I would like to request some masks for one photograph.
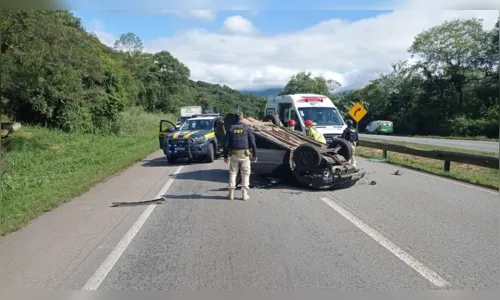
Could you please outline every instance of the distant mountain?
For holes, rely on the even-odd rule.
[[[279,93],[280,92],[282,88],[269,88],[271,89],[248,91],[250,90],[244,90],[240,91],[241,93],[246,94],[250,94],[257,97],[266,97],[271,95],[275,95]]]
[[[341,94],[349,94],[357,90],[352,89],[350,90],[338,91],[333,93],[334,95]]]
[[[241,90],[240,92],[243,94],[250,94],[257,97],[266,97],[272,95],[276,95],[283,89],[281,88],[270,88],[272,89],[258,90],[251,91],[247,90]],[[343,94],[349,94],[355,91],[356,90],[346,90],[342,91],[337,91],[333,93],[334,95]]]

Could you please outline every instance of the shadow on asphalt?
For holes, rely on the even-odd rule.
[[[186,172],[182,172],[177,175],[170,175],[173,177],[175,176],[176,180],[193,180],[210,182],[223,183],[228,183],[229,174],[228,170],[220,169],[214,169],[210,170],[199,170]]]
[[[252,173],[250,180],[250,189],[263,189],[280,191],[285,194],[297,195],[328,191],[333,192],[348,189],[356,188],[356,186],[368,184],[366,177],[362,179],[355,185],[340,186],[332,189],[322,190],[311,189],[298,184],[292,177],[284,175],[282,176],[260,176]],[[218,189],[212,189],[211,191],[221,192],[226,191],[229,177],[229,173],[227,169],[206,169],[202,170],[198,170],[185,172],[175,175],[169,175],[179,180],[190,180],[221,183],[225,186]],[[147,162],[151,164],[160,164],[162,163],[157,161],[162,161],[166,164],[168,164],[164,158],[160,158]],[[239,177],[237,179],[237,190],[241,189],[240,185],[241,181]]]
[[[159,157],[161,158],[157,158],[149,160],[143,160],[142,166],[145,167],[157,167],[178,166],[183,166],[199,164],[199,162],[190,162],[187,160],[180,160],[174,164],[170,164],[165,157]]]
[[[257,189],[278,190],[286,194],[299,195],[306,192],[308,193],[315,192],[323,192],[299,186],[289,178],[282,178],[262,176],[252,174],[250,178],[250,189]],[[229,172],[225,169],[207,169],[205,170],[199,170],[186,172],[182,172],[177,175],[170,175],[176,177],[176,180],[191,180],[221,183],[225,186],[218,189],[210,190],[219,192],[226,191],[229,178]],[[241,189],[240,185],[241,181],[237,177],[237,190]]]

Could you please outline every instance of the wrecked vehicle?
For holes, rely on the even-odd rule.
[[[354,167],[349,161],[353,154],[352,146],[345,140],[334,137],[328,145],[316,141],[300,133],[282,127],[279,118],[274,115],[268,115],[261,121],[251,118],[244,118],[243,121],[254,133],[258,150],[258,161],[252,164],[252,174],[260,176],[268,176],[284,178],[300,185],[315,189],[338,189],[352,187],[365,175],[365,171]],[[216,125],[216,130],[222,135],[229,130],[230,126],[237,122],[236,114],[229,114],[224,118],[223,127]]]

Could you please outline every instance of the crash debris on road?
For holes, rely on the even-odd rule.
[[[149,205],[150,204],[161,204],[166,201],[165,197],[161,197],[163,198],[159,198],[150,200],[139,201],[133,202],[112,202],[111,206],[109,207],[128,206]]]

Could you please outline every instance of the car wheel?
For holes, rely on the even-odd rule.
[[[322,159],[322,155],[318,147],[314,145],[308,143],[304,143],[296,148],[293,154],[293,161],[296,167],[300,170],[306,171],[310,171],[316,169],[320,164]]]
[[[348,161],[352,158],[353,154],[353,150],[351,144],[345,140],[344,139],[334,138],[330,144],[328,146],[329,149],[341,147],[337,153],[345,158],[346,161]]]
[[[215,159],[214,147],[213,143],[209,143],[208,146],[208,152],[206,158],[206,159],[208,163],[212,163]]]
[[[277,115],[274,115],[270,114],[265,116],[262,121],[265,122],[269,122],[269,121],[273,123],[273,124],[277,126],[281,126],[281,122]]]
[[[175,164],[177,162],[177,158],[172,156],[167,156],[167,160],[169,164]]]

